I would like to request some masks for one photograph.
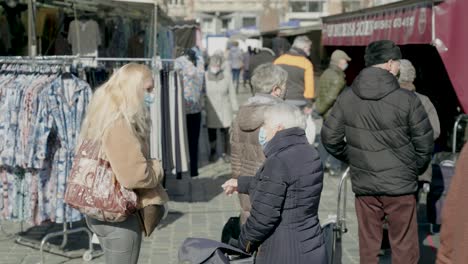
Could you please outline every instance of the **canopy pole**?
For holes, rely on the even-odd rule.
[[[153,56],[155,60],[157,56],[158,46],[157,39],[157,35],[158,29],[157,31],[158,21],[158,5],[157,0],[155,0],[154,7],[154,25],[153,23],[154,31],[154,39]]]
[[[36,22],[35,18],[36,18],[35,14],[36,4],[36,0],[29,0],[28,3],[28,53],[29,57],[35,57],[37,54],[37,47],[36,28]]]

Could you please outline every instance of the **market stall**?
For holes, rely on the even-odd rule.
[[[389,39],[400,45],[404,58],[408,59],[413,62],[417,72],[417,78],[415,82],[418,92],[427,95],[435,105],[441,122],[442,132],[439,142],[442,147],[446,147],[455,118],[462,111],[468,109],[468,97],[466,85],[468,81],[468,75],[461,73],[462,70],[468,67],[467,52],[464,46],[468,41],[467,33],[462,32],[468,25],[468,19],[462,10],[468,10],[468,1],[460,0],[441,1],[431,0],[407,0],[391,4],[323,18],[322,44],[328,54],[339,48],[348,53],[352,59],[347,75],[349,85],[364,66],[364,58],[365,46],[374,40]]]
[[[114,70],[129,62],[145,63],[153,69],[159,103],[152,106],[151,115],[154,128],[151,137],[153,158],[164,159],[165,171],[168,175],[174,166],[171,157],[161,155],[176,145],[162,137],[171,133],[171,126],[162,126],[162,113],[171,111],[178,103],[169,98],[181,98],[181,89],[171,89],[178,84],[176,74],[170,70],[171,54],[168,59],[159,59],[159,46],[169,46],[164,38],[159,38],[157,30],[172,23],[153,0],[115,1],[96,0],[30,1],[1,2],[0,21],[7,22],[0,24],[0,49],[4,48],[0,55],[0,108],[3,114],[0,119],[0,156],[1,198],[1,221],[16,221],[29,224],[32,228],[13,235],[17,243],[41,250],[41,263],[44,263],[43,251],[48,251],[71,258],[82,256],[87,262],[96,255],[93,249],[90,230],[76,223],[84,218],[80,213],[65,204],[63,198],[77,136],[94,88],[107,79]],[[62,100],[52,100],[58,93],[52,92],[65,84],[76,86],[77,103],[71,108]],[[71,251],[66,247],[73,234],[81,232],[88,233],[89,239],[84,252]],[[50,104],[51,99],[64,114],[60,119],[46,111],[40,111],[43,116],[31,111]],[[37,233],[34,228],[49,226],[41,237],[29,237],[29,233]],[[21,25],[21,33],[13,41],[12,26]],[[45,128],[32,120],[42,120],[48,118],[50,127]],[[58,245],[48,243],[56,238],[60,241]],[[101,69],[105,70],[102,76],[94,74]],[[62,230],[52,229],[61,223]],[[61,49],[57,49],[57,44],[63,44]],[[51,56],[36,56],[40,53]],[[172,123],[176,123],[177,119],[171,118]],[[34,109],[30,104],[38,104]],[[8,116],[21,116],[15,119]],[[134,43],[139,46],[131,48]],[[9,149],[2,147],[8,145]]]

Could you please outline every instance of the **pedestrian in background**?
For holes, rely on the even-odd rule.
[[[315,109],[325,120],[330,112],[337,98],[342,91],[346,86],[346,76],[344,72],[349,67],[348,63],[351,59],[344,51],[340,50],[335,50],[332,54],[330,64],[328,68],[321,76],[319,82],[319,93],[315,105]]]
[[[276,56],[272,49],[272,41],[269,39],[264,39],[263,42],[263,47],[259,49],[259,50],[256,54],[251,57],[249,67],[250,71],[253,73],[257,67],[263,64],[268,63],[273,63],[276,57]],[[255,86],[254,89],[255,91]]]
[[[181,72],[183,81],[185,112],[186,110],[186,122],[189,146],[190,164],[190,172],[192,177],[195,177],[199,175],[198,170],[198,149],[201,124],[202,101],[204,78],[205,74],[204,65],[204,60],[201,54],[199,54],[198,49],[194,47],[186,51],[184,55],[176,59],[174,65],[174,69]]]
[[[239,47],[239,43],[236,41],[234,41],[229,51],[228,58],[231,67],[232,73],[232,82],[233,80],[235,86],[236,92],[237,94],[239,91],[239,86],[240,74],[243,67],[243,58],[244,60],[243,54],[240,48]]]
[[[315,111],[325,120],[329,114],[339,95],[346,86],[346,76],[344,72],[348,67],[348,62],[352,60],[343,50],[335,50],[331,56],[331,61],[329,67],[321,76],[319,82],[319,94],[315,103]],[[344,166],[341,161],[335,158],[326,151],[320,141],[320,137],[318,137],[318,149],[322,160],[326,169],[328,169],[331,175],[339,175],[342,171]]]
[[[421,102],[429,118],[430,123],[433,130],[433,140],[435,141],[439,136],[441,131],[439,118],[436,109],[428,97],[417,92],[414,83],[416,76],[416,70],[412,64],[409,60],[401,59],[400,62],[399,83],[401,88],[408,90],[412,92],[417,95]],[[423,174],[419,175],[419,185],[421,189],[426,184],[425,190],[429,190],[429,185],[432,180],[432,166],[429,165]]]
[[[236,179],[241,176],[254,176],[265,160],[263,149],[258,140],[259,131],[264,122],[264,114],[266,109],[273,104],[283,101],[286,92],[287,72],[280,67],[271,63],[267,63],[257,67],[252,77],[252,84],[256,92],[254,96],[248,99],[247,103],[240,107],[238,114],[233,123],[230,142],[232,150],[231,162],[232,174],[232,178]],[[249,196],[245,194],[239,194],[241,213],[240,221],[243,225],[250,214],[251,206]]]
[[[229,68],[225,63],[223,55],[215,54],[210,58],[209,67],[209,71],[205,73],[206,87],[206,98],[205,102],[206,114],[206,123],[208,131],[210,146],[210,162],[216,161],[217,155],[217,131],[220,130],[223,138],[223,152],[222,157],[225,162],[230,162],[230,154],[229,131],[234,115],[238,109],[237,97],[234,88],[230,73]]]
[[[249,46],[247,52],[246,51],[243,55],[243,74],[244,86],[245,88],[248,84],[253,96],[253,89],[250,80],[251,71],[250,70],[250,59],[255,55],[253,50],[251,46]]]
[[[418,178],[426,169],[430,161],[433,148],[433,132],[428,116],[418,97],[412,92],[401,89],[396,76],[399,70],[401,55],[400,49],[391,41],[384,40],[371,43],[366,49],[365,54],[366,67],[357,77],[350,88],[343,91],[336,102],[322,129],[322,141],[328,152],[349,165],[353,190],[356,196],[355,202],[359,231],[360,263],[373,264],[379,263],[379,255],[383,233],[382,228],[384,219],[387,219],[393,264],[417,264],[419,260],[419,246],[416,210],[416,194],[418,190]]]
[[[311,52],[312,42],[307,36],[300,36],[295,39],[291,49],[289,52],[281,56],[275,60],[274,64],[279,65],[288,72],[288,81],[287,83],[288,91],[286,95],[286,100],[297,106],[305,108],[305,112],[310,113],[312,110],[312,100],[315,95],[313,66],[309,58]]]
[[[255,262],[261,264],[301,264],[312,263],[323,264],[327,263],[325,245],[318,215],[318,211],[323,185],[323,171],[319,155],[315,148],[309,144],[305,134],[305,117],[299,108],[285,103],[276,103],[265,110],[264,123],[260,130],[258,139],[263,148],[266,159],[263,165],[257,172],[255,177],[241,176],[237,179],[228,180],[223,186],[225,192],[229,195],[236,191],[244,194],[248,194],[252,202],[252,208],[250,216],[242,227],[239,239],[239,247],[243,250],[250,253],[259,250]]]
[[[167,204],[168,196],[160,183],[164,177],[161,162],[154,160],[150,160],[149,136],[150,132],[149,107],[154,101],[152,71],[146,66],[132,63],[124,66],[115,72],[107,82],[97,89],[91,101],[81,130],[80,141],[87,140],[101,143],[101,150],[109,163],[117,181],[125,188],[134,190],[138,197],[138,205],[140,210],[149,206]],[[142,240],[142,229],[149,223],[153,222],[150,215],[137,213],[129,216],[124,222],[106,222],[94,219],[87,216],[86,221],[89,227],[97,236],[104,251],[107,264],[137,264]]]

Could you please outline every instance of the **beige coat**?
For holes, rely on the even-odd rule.
[[[109,162],[116,177],[120,184],[126,188],[135,190],[138,196],[138,206],[141,208],[154,204],[161,205],[165,203],[169,200],[168,196],[161,183],[164,176],[161,163],[160,161],[152,160],[149,159],[149,144],[143,144],[135,137],[129,124],[122,117],[116,121],[106,130],[102,139],[102,146],[105,157]]]
[[[231,126],[233,119],[234,113],[237,112],[238,108],[237,98],[231,75],[229,72],[228,67],[224,67],[224,71],[217,76],[210,73],[206,73],[206,98],[205,103],[207,119],[206,122],[208,128],[227,128]]]
[[[417,95],[421,102],[429,118],[433,130],[434,142],[440,135],[441,131],[440,127],[440,123],[436,109],[428,97],[424,95],[417,93],[414,84],[406,82],[400,82],[400,87],[412,91]],[[418,177],[419,181],[432,182],[432,166],[429,166],[427,170],[423,174]]]

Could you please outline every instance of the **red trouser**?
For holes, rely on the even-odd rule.
[[[392,264],[417,264],[419,259],[419,248],[418,231],[416,209],[416,200],[415,195],[407,195],[398,197],[380,196],[366,196],[356,197],[355,204],[359,228],[360,260],[360,264],[379,264],[379,255],[383,234],[383,220],[387,215],[388,227],[388,231],[392,254]]]

